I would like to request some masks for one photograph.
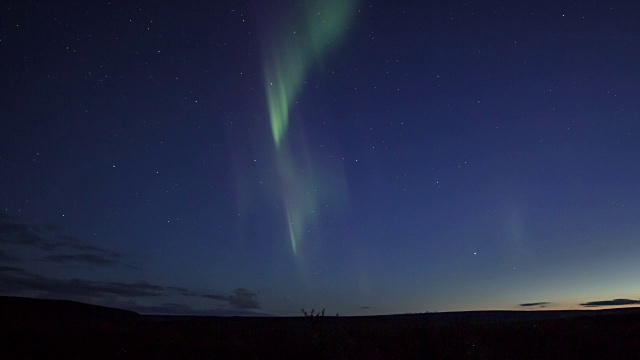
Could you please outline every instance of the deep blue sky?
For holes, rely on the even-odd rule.
[[[201,1],[99,1],[70,2],[4,1],[0,15],[0,294],[69,299],[158,313],[301,315],[299,308],[326,308],[328,312],[350,315],[483,309],[576,309],[594,305],[633,304],[640,300],[640,181],[640,29],[637,22],[640,6],[634,1],[417,1],[413,2],[359,1],[345,32],[310,69],[290,111],[288,138],[293,166],[284,173],[271,133],[265,88],[265,60],[274,31],[308,4],[280,0],[277,12],[271,2]],[[291,183],[316,194],[297,251],[292,250],[286,209]]]

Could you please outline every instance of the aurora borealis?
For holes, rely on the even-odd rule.
[[[314,186],[315,171],[311,160],[306,163],[307,177],[301,177],[296,170],[297,165],[293,156],[293,143],[286,140],[290,108],[296,101],[302,89],[308,74],[314,64],[319,63],[328,51],[343,37],[354,8],[354,1],[333,0],[320,2],[306,1],[286,9],[284,15],[278,14],[278,19],[273,19],[272,23],[275,28],[273,38],[265,39],[264,70],[266,95],[279,172],[283,186],[284,204],[293,253],[297,253],[298,242],[302,239],[308,223],[313,219],[317,206],[317,192]]]
[[[307,75],[314,63],[319,63],[327,51],[338,42],[346,30],[354,5],[354,0],[342,1],[333,0],[324,2],[306,1],[286,9],[284,15],[278,14],[276,19],[272,19],[273,26],[278,30],[269,30],[273,37],[265,40],[264,69],[266,95],[272,132],[275,144],[279,147],[287,130],[289,119],[289,110],[301,91]]]
[[[126,2],[38,3],[10,0],[0,11],[0,260],[0,295],[69,299],[150,313],[299,316],[302,307],[349,315],[488,309],[589,309],[638,303],[640,187],[640,107],[637,100],[640,51],[636,2],[509,2],[267,1]]]

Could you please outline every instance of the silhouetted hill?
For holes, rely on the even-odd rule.
[[[132,311],[118,309],[65,300],[54,300],[17,297],[0,296],[0,317],[6,320],[39,322],[56,321],[73,322],[84,323],[105,320],[130,320],[141,317],[140,315]]]
[[[276,317],[192,317],[144,316],[133,312],[65,301],[0,297],[0,358],[87,358],[220,359],[359,359],[486,358],[515,359],[640,358],[640,308],[585,311],[487,311],[355,317]]]

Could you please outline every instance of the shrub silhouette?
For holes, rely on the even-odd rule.
[[[315,313],[315,309],[311,309],[311,311],[309,312],[305,311],[304,307],[303,309],[301,309],[302,312],[305,317],[324,317],[325,313],[325,309],[322,309],[322,311],[317,313]]]

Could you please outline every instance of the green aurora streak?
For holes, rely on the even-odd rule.
[[[313,64],[320,62],[333,45],[343,38],[355,8],[355,0],[308,0],[294,6],[292,12],[281,22],[275,37],[266,47],[264,60],[265,87],[272,134],[276,149],[278,166],[284,192],[286,212],[292,249],[297,254],[297,245],[314,213],[318,202],[312,184],[314,178],[309,175],[303,177],[296,172],[296,165],[293,159],[291,145],[285,141],[289,124],[289,111],[300,93],[308,73]]]

